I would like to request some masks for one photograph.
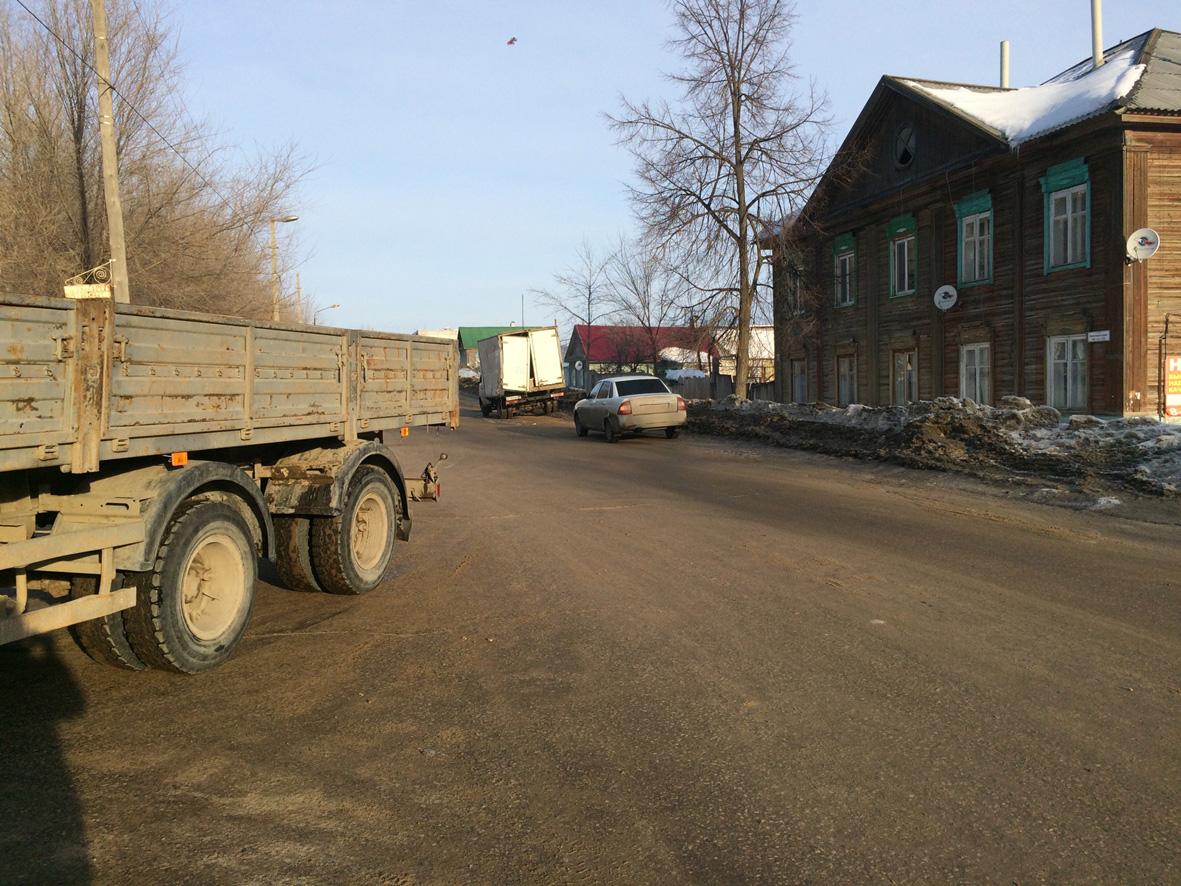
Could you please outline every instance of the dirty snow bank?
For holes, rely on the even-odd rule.
[[[1032,405],[1026,398],[1006,397],[998,407],[981,406],[970,400],[943,398],[896,407],[870,407],[856,404],[842,409],[821,404],[783,404],[730,397],[723,401],[691,401],[689,428],[700,433],[759,440],[792,448],[897,463],[907,466],[961,472],[994,479],[1061,480],[1088,485],[1114,485],[1165,496],[1181,491],[1181,428],[1142,417],[1105,421],[1089,416],[1073,416],[1064,424],[1057,409]]]

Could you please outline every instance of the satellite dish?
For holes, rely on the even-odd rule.
[[[1127,240],[1127,254],[1129,261],[1140,262],[1154,255],[1160,244],[1160,240],[1156,231],[1150,228],[1141,228],[1130,235]]]
[[[958,295],[956,288],[950,284],[939,287],[934,294],[934,303],[936,307],[943,311],[947,311],[957,303]]]
[[[574,367],[577,370],[582,370],[583,366],[583,361],[579,360],[575,362]]]

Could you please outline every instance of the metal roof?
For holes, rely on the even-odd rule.
[[[1169,113],[1181,113],[1181,34],[1158,29],[1148,32],[1140,61],[1147,66],[1144,74],[1124,105],[1126,111]]]

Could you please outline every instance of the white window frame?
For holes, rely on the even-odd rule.
[[[856,355],[837,355],[837,405],[842,408],[857,402],[857,393],[856,378],[857,374]]]
[[[918,401],[918,370],[917,349],[893,351],[891,359],[891,381],[892,405],[904,405]],[[900,358],[909,358],[909,367],[904,367],[901,373],[899,363]]]
[[[1082,183],[1050,193],[1048,200],[1049,250],[1048,264],[1051,270],[1081,265],[1087,262],[1088,254],[1089,183]]]
[[[854,304],[853,279],[855,252],[851,250],[836,254],[834,261],[834,299],[836,307],[846,307]]]
[[[992,238],[991,209],[963,217],[960,224],[961,240],[961,283],[978,283],[991,279],[992,271]],[[982,223],[986,223],[987,230],[981,234]]]
[[[991,405],[991,344],[987,342],[978,342],[960,346],[960,398],[969,399],[983,405]]]
[[[807,359],[794,359],[790,361],[792,396],[792,403],[807,403],[808,382]]]
[[[1089,402],[1087,338],[1086,334],[1052,336],[1047,339],[1046,382],[1046,403],[1057,409],[1071,411],[1085,411]],[[1055,352],[1058,345],[1063,345],[1062,358]]]
[[[913,231],[894,238],[891,242],[891,260],[890,264],[891,280],[891,297],[912,295],[916,292],[917,266],[916,236]]]

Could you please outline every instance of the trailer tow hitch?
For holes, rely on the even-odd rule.
[[[422,486],[410,486],[410,496],[412,500],[417,501],[431,500],[436,501],[440,498],[441,486],[438,473],[439,469],[434,462],[428,462],[418,481]],[[441,453],[436,461],[441,463],[447,459],[446,453]]]

